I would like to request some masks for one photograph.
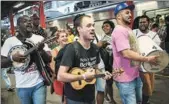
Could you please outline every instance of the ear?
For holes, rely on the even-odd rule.
[[[78,28],[77,26],[77,31],[79,32],[81,28],[80,25]]]
[[[55,40],[57,41],[56,42],[58,43],[59,42],[59,38]]]
[[[57,38],[56,42],[59,43],[58,39]]]
[[[120,19],[121,17],[121,13],[118,13],[116,16],[117,19]]]

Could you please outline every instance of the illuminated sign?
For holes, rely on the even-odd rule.
[[[87,8],[93,7],[100,6],[104,4],[109,3],[109,1],[81,1],[83,2],[79,2],[75,4],[74,9],[76,11]]]

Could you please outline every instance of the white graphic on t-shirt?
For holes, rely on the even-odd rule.
[[[87,58],[80,58],[80,67],[84,68],[89,67],[91,67],[96,64],[96,55],[95,57]]]

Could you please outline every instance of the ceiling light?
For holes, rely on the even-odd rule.
[[[26,3],[22,2],[20,2],[13,6],[14,8],[18,8],[24,5]]]

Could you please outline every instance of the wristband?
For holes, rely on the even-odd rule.
[[[83,79],[86,80],[86,78],[85,74],[82,74]]]

